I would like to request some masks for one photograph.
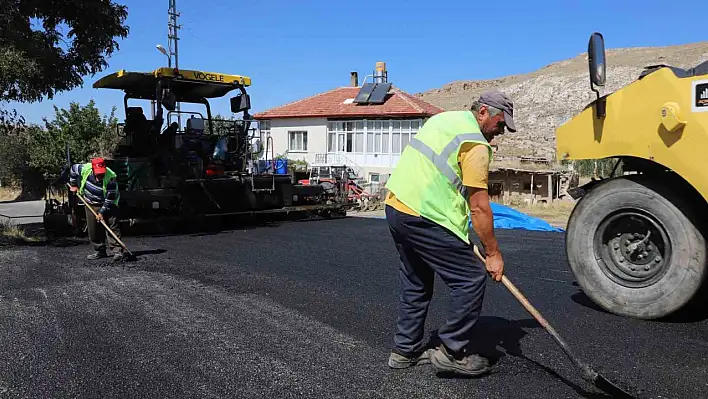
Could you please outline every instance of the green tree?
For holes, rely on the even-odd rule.
[[[609,177],[615,167],[617,160],[613,158],[607,158],[603,159],[589,159],[573,161],[574,168],[580,176],[587,177],[601,177],[605,178]],[[620,164],[615,172],[615,175],[622,173],[622,167]]]
[[[213,131],[214,135],[218,136],[222,136],[233,133],[234,125],[236,119],[232,116],[228,117],[228,118],[217,113],[218,114],[212,115],[212,123]],[[205,126],[204,126],[206,133],[210,133],[209,128],[208,122],[209,121],[205,120]]]
[[[218,114],[212,115],[213,131],[216,136],[220,137],[235,133],[235,129],[239,129],[243,127],[243,123],[241,119],[234,118],[232,114],[228,118]],[[257,148],[251,148],[256,151],[252,153],[252,160],[258,159],[264,150],[265,143],[254,140],[249,144],[257,144]],[[251,122],[249,130],[247,134],[250,136],[257,133],[254,130],[257,126],[256,122]],[[205,130],[209,133],[208,122],[205,122]]]
[[[16,111],[0,110],[0,179],[4,184],[17,185],[22,177],[24,169],[29,161],[28,140],[29,135],[28,128],[23,117],[19,115]]]
[[[78,87],[83,84],[82,76],[102,71],[107,65],[106,58],[119,48],[116,38],[126,38],[130,29],[124,24],[128,8],[109,0],[5,0],[0,8],[0,100],[9,101],[31,102],[38,101],[45,95],[50,99],[57,93]]]
[[[114,106],[109,115],[101,116],[92,99],[86,106],[81,106],[75,102],[71,103],[69,109],[61,109],[54,107],[55,114],[54,119],[50,121],[44,118],[44,128],[32,131],[30,142],[30,166],[50,175],[56,175],[66,163],[66,144],[69,144],[72,163],[88,162],[94,156],[108,156],[119,140],[116,130],[118,121],[115,115],[116,108]]]

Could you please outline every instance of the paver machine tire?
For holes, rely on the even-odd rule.
[[[578,202],[570,217],[566,238],[566,250],[571,269],[584,293],[597,304],[609,312],[638,319],[656,319],[674,313],[698,297],[705,284],[708,273],[706,239],[695,209],[687,203],[688,199],[665,181],[636,175],[610,179],[595,186]]]

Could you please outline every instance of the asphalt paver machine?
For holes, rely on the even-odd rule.
[[[245,76],[168,68],[160,68],[150,72],[132,72],[121,70],[103,77],[94,83],[93,88],[120,90],[124,92],[125,121],[119,125],[120,142],[106,163],[117,174],[120,193],[120,221],[133,223],[242,214],[295,213],[307,216],[342,216],[346,214],[346,196],[328,186],[298,184],[292,174],[277,174],[274,160],[267,160],[267,154],[272,151],[272,139],[261,137],[255,120],[249,114],[250,98],[246,90],[252,80]],[[69,194],[66,201],[48,200],[44,216],[45,229],[55,232],[70,229],[76,233],[85,229],[85,213],[75,195]],[[230,120],[218,120],[212,117],[209,99],[222,98],[233,91],[240,92],[229,100],[231,111],[243,117]],[[194,104],[205,112],[183,111],[178,104]],[[143,107],[133,104],[142,101],[150,111],[147,116]],[[183,128],[178,121],[186,122]]]
[[[609,177],[593,181],[570,192],[578,201],[570,217],[566,238],[566,251],[571,270],[585,294],[605,310],[623,316],[644,319],[655,319],[670,315],[693,304],[705,311],[708,264],[706,221],[708,214],[708,159],[705,154],[708,147],[708,61],[687,69],[666,65],[648,65],[634,81],[609,94],[601,95],[599,88],[606,85],[606,69],[604,38],[600,33],[593,33],[589,41],[588,52],[591,87],[598,95],[586,108],[557,129],[556,136],[558,160],[617,159],[617,167]]]

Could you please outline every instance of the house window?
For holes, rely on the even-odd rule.
[[[366,131],[367,131],[366,138],[366,153],[370,154],[374,153],[375,132],[374,131],[374,122],[372,121],[368,121]],[[379,149],[380,147],[380,141],[379,143]]]
[[[304,152],[308,151],[307,146],[307,131],[288,131],[289,141],[289,151],[300,151]]]
[[[391,152],[396,155],[401,154],[412,138],[417,132],[420,126],[419,120],[403,120],[401,121],[393,121],[392,132],[392,138],[391,143],[392,147]]]
[[[374,141],[374,153],[379,154],[389,154],[390,128],[390,121],[374,121],[374,132],[375,136]]]
[[[422,125],[422,119],[414,119],[412,120],[370,120],[348,121],[330,121],[327,126],[327,152],[367,154],[390,154],[398,155],[406,147]]]
[[[354,140],[353,152],[358,153],[364,153],[364,121],[358,121],[354,123],[354,132],[353,136]]]
[[[258,128],[261,133],[261,134],[265,135],[265,133],[266,133],[270,134],[271,126],[271,121],[269,120],[260,120],[262,121],[258,121]]]
[[[365,143],[365,125],[364,121],[341,121],[337,122],[328,122],[327,144],[328,152],[349,153],[356,153],[363,154]]]
[[[327,151],[331,153],[337,152],[337,122],[328,122],[327,145]]]

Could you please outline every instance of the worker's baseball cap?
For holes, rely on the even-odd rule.
[[[513,102],[509,96],[499,90],[491,89],[482,93],[479,98],[479,102],[499,109],[503,111],[506,129],[511,132],[516,132],[515,124],[513,118]]]
[[[105,162],[103,158],[93,158],[91,162],[93,171],[96,174],[104,174],[106,173],[106,169]]]

